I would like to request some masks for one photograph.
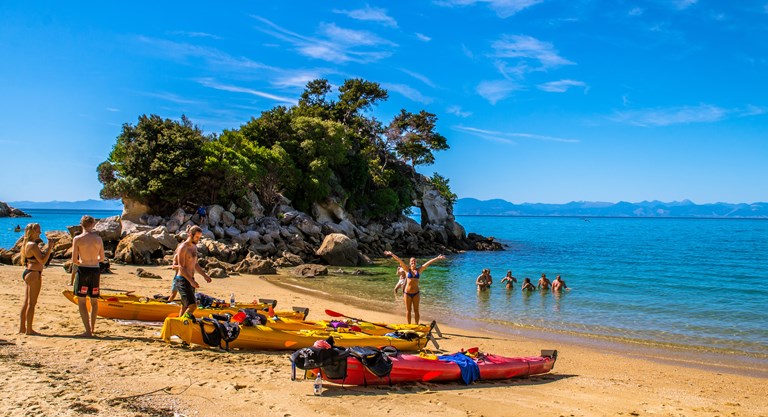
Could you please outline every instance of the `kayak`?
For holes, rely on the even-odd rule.
[[[428,340],[427,335],[419,332],[410,332],[410,339],[385,336],[377,336],[351,331],[301,330],[295,331],[279,330],[266,326],[259,325],[255,326],[239,326],[239,335],[228,343],[228,348],[251,350],[288,350],[309,347],[319,340],[325,340],[332,336],[336,346],[354,346],[358,345],[379,346],[395,346],[398,350],[413,351],[418,350],[425,346]],[[167,317],[161,331],[161,338],[169,343],[172,337],[176,336],[186,343],[204,346],[208,344],[203,339],[203,330],[210,335],[218,330],[211,320],[199,320],[193,322],[187,318]]]
[[[381,324],[355,320],[329,321],[325,320],[317,321],[299,320],[286,317],[281,317],[278,313],[277,317],[268,317],[264,325],[278,330],[292,330],[290,331],[302,330],[347,329],[371,335],[376,335],[381,336],[398,331],[411,331],[427,333],[433,328],[433,324],[428,325],[420,324]]]
[[[507,357],[489,354],[470,355],[465,352],[460,352],[455,354],[429,358],[420,355],[406,354],[398,352],[391,356],[387,355],[391,364],[391,370],[385,375],[386,371],[378,372],[379,376],[373,373],[377,369],[371,370],[356,356],[352,355],[346,356],[346,376],[340,375],[329,375],[332,371],[321,370],[322,379],[335,383],[347,385],[386,385],[413,382],[442,382],[463,381],[468,384],[476,380],[499,380],[547,373],[553,369],[557,356],[557,350],[541,351],[540,356],[518,357]],[[437,358],[457,357],[463,359],[458,362],[473,362],[480,373],[471,377],[466,374],[462,376],[462,367],[454,361]]]
[[[105,293],[98,298],[98,316],[103,318],[142,321],[162,321],[169,316],[179,316],[181,305],[175,302],[169,302],[151,299],[128,293],[109,294]],[[235,308],[228,305],[214,308],[198,308],[194,314],[200,316],[228,313],[234,315],[241,309],[252,308],[258,310],[268,309],[273,303],[260,303],[258,304],[238,304]],[[294,311],[276,311],[275,313],[279,316],[301,320],[305,319],[309,309],[298,308]],[[78,303],[77,298],[71,290],[65,290],[61,293],[74,304]],[[89,311],[91,307],[89,303],[85,303]]]

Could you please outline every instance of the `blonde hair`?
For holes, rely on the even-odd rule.
[[[26,253],[26,247],[31,238],[30,237],[34,230],[40,230],[40,226],[39,223],[29,223],[25,228],[23,237],[20,251],[21,255],[21,264],[25,264],[27,260]]]

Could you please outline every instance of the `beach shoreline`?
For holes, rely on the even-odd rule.
[[[16,335],[23,286],[20,267],[2,266],[0,270],[0,292],[7,301],[0,306],[0,315],[6,323],[0,335],[0,376],[14,385],[0,409],[4,415],[15,416],[30,413],[45,415],[174,415],[276,415],[285,416],[330,415],[347,416],[428,414],[440,416],[555,415],[666,415],[707,416],[721,415],[752,416],[768,415],[761,388],[767,378],[747,375],[737,369],[731,372],[681,364],[588,345],[546,334],[542,340],[526,332],[503,334],[485,328],[464,329],[437,318],[445,338],[438,341],[445,352],[477,346],[483,351],[508,356],[537,355],[541,349],[559,349],[559,358],[551,374],[499,382],[480,381],[467,387],[459,383],[441,384],[417,384],[389,387],[342,387],[327,383],[322,397],[313,396],[311,381],[290,382],[289,352],[224,352],[201,347],[188,348],[160,341],[158,327],[126,325],[99,318],[94,339],[76,338],[83,328],[76,307],[61,295],[69,276],[57,265],[45,270],[35,329],[45,335],[34,337]],[[243,302],[257,297],[278,299],[278,309],[295,305],[310,307],[310,319],[326,318],[324,308],[374,321],[403,322],[401,311],[383,312],[349,303],[336,296],[302,291],[274,283],[272,278],[244,275],[215,280],[202,286],[201,291],[218,298],[227,298],[232,291]],[[101,287],[150,295],[169,291],[171,272],[167,267],[143,267],[164,277],[160,279],[137,278],[134,266],[114,265],[115,274],[103,275]],[[425,318],[430,317],[428,302],[421,307]]]

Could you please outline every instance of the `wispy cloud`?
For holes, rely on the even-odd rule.
[[[633,7],[628,13],[629,16],[640,16],[644,14],[644,9],[643,9],[639,7]]]
[[[505,141],[509,143],[515,143],[511,138],[520,138],[544,141],[549,141],[567,143],[579,143],[580,141],[576,139],[564,138],[528,133],[514,132],[502,132],[459,125],[457,126],[453,126],[453,129],[475,135],[476,136],[488,138],[494,138],[500,141]]]
[[[706,104],[701,104],[694,106],[685,106],[664,108],[644,109],[628,111],[620,111],[615,113],[610,119],[617,122],[644,127],[655,127],[681,124],[702,123],[716,122],[724,119],[730,114],[737,114],[744,110],[729,110],[717,106]]]
[[[265,33],[289,43],[302,55],[331,62],[350,62],[366,63],[378,61],[391,55],[390,49],[398,45],[367,31],[361,31],[342,28],[333,23],[321,23],[319,29],[319,33],[324,38],[315,38],[299,34],[286,29],[260,16],[251,16],[266,26],[258,28]]]
[[[674,4],[678,9],[682,10],[687,8],[697,3],[699,1],[697,0],[674,0]]]
[[[426,35],[417,32],[415,35],[418,39],[424,42],[428,42],[432,40],[432,38]]]
[[[416,102],[424,104],[430,104],[433,100],[432,98],[425,96],[417,90],[407,85],[403,84],[386,83],[382,83],[381,86],[387,90],[396,92],[409,99]]]
[[[572,65],[575,63],[560,56],[557,51],[551,43],[542,41],[530,36],[524,35],[503,35],[500,39],[493,42],[492,46],[495,51],[495,56],[501,58],[512,58],[537,61],[543,69],[554,68],[565,65]]]
[[[110,107],[106,107],[105,110],[109,112],[118,112],[121,110],[116,108]]]
[[[507,18],[515,14],[524,9],[543,2],[545,0],[439,0],[434,2],[435,4],[450,7],[474,5],[478,3],[483,4],[487,4],[501,18]]]
[[[462,118],[466,118],[472,115],[472,113],[468,111],[463,111],[461,107],[457,105],[452,105],[454,106],[449,106],[446,110],[447,113],[456,115],[457,116]]]
[[[422,74],[408,70],[404,68],[400,68],[400,71],[416,79],[433,88],[436,88],[436,85],[429,78]]]
[[[395,19],[388,15],[386,9],[377,8],[366,5],[366,7],[362,9],[348,10],[333,10],[334,13],[344,14],[356,20],[369,21],[377,22],[386,26],[395,27],[399,27]]]
[[[176,94],[167,92],[139,92],[139,94],[150,97],[152,97],[171,102],[179,104],[190,105],[198,105],[202,104],[200,101],[192,100],[181,97]]]
[[[499,101],[509,96],[512,92],[522,89],[519,85],[508,80],[496,80],[492,81],[482,81],[476,88],[476,92],[491,103],[495,105]]]
[[[584,82],[580,81],[566,79],[564,80],[554,81],[541,84],[537,86],[539,89],[544,91],[549,92],[561,93],[566,92],[572,87],[586,87],[586,84]]]
[[[176,42],[168,40],[139,36],[138,41],[151,47],[155,53],[163,57],[179,61],[187,61],[195,59],[201,60],[208,65],[217,69],[229,71],[251,71],[255,69],[265,69],[276,70],[276,68],[264,64],[245,57],[235,57],[218,49],[181,42]]]
[[[208,38],[218,40],[224,39],[222,37],[212,34],[204,32],[188,31],[171,31],[167,33],[172,35],[183,36],[193,38]]]
[[[206,87],[222,91],[241,93],[248,94],[278,102],[291,105],[296,104],[297,100],[294,98],[283,97],[269,93],[264,92],[245,87],[225,84],[220,83],[211,78],[203,78],[198,80],[198,83]]]
[[[474,57],[474,53],[464,44],[462,44],[461,47],[462,47],[462,51],[464,54],[466,56],[471,59],[475,58]]]
[[[295,71],[279,75],[271,81],[272,85],[279,88],[304,88],[308,82],[322,77],[319,71]]]

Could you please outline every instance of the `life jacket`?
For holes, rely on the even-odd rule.
[[[217,320],[212,318],[202,318],[199,322],[203,340],[207,345],[221,348],[221,342],[225,341],[225,350],[229,350],[229,343],[237,339],[240,333],[240,328],[238,323]],[[214,329],[211,333],[207,333],[205,329],[205,323],[212,324]]]
[[[267,317],[265,315],[259,314],[256,310],[252,308],[246,309],[240,309],[239,312],[245,313],[245,318],[243,321],[243,326],[249,326],[266,325],[267,321]]]
[[[295,369],[311,370],[320,368],[327,378],[334,379],[342,379],[346,378],[348,350],[346,349],[333,346],[333,340],[332,336],[327,339],[332,348],[325,348],[309,347],[297,350],[290,357],[292,364],[292,374],[291,379],[295,381]]]

